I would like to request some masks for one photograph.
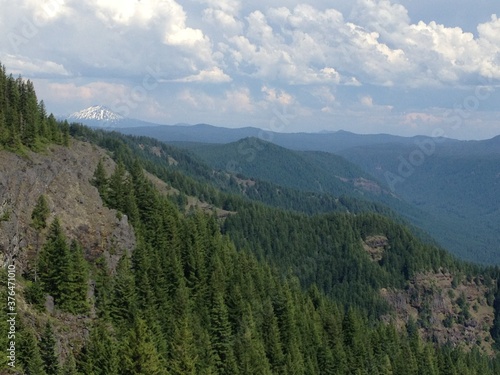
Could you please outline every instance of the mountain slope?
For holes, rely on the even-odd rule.
[[[410,163],[410,156],[419,149],[409,146],[387,147],[383,145],[373,145],[369,147],[349,149],[342,152],[345,157],[363,168],[367,172],[380,179],[386,179],[393,187],[397,193],[411,203],[451,226],[450,230],[444,232],[432,225],[425,227],[433,236],[440,239],[442,244],[448,248],[453,249],[463,258],[491,264],[500,264],[500,236],[496,228],[500,228],[500,203],[498,196],[500,189],[500,136],[490,140],[463,142],[456,144],[435,144],[435,152],[414,164]]]
[[[220,168],[227,171],[240,173],[245,176],[271,182],[277,185],[300,190],[305,192],[329,194],[337,198],[341,197],[361,200],[387,206],[407,221],[416,227],[426,231],[431,227],[438,234],[453,232],[454,226],[436,218],[432,215],[410,204],[391,192],[388,187],[378,181],[355,165],[336,155],[324,152],[294,151],[283,148],[255,138],[251,138],[224,145],[215,145],[191,143],[178,145],[190,150],[215,168]],[[390,212],[378,211],[387,215]]]
[[[55,216],[61,219],[63,227],[67,234],[76,239],[82,244],[89,259],[94,259],[106,252],[109,258],[111,252],[115,253],[113,264],[117,264],[115,259],[135,246],[135,236],[125,216],[119,221],[115,212],[104,206],[96,189],[89,184],[97,164],[101,157],[105,159],[108,170],[114,169],[114,162],[102,152],[85,143],[73,142],[71,148],[52,146],[45,154],[29,153],[26,158],[0,150],[0,216],[9,218],[1,223],[0,249],[4,257],[12,257],[25,266],[32,263],[35,249],[32,245],[38,243],[36,230],[29,224],[32,222],[31,215],[38,198],[43,195],[47,201],[49,210],[48,221],[52,221]]]
[[[427,138],[416,138],[410,143],[373,144],[343,150],[339,153],[354,164],[338,163],[341,159],[334,155],[318,152],[299,152],[268,145],[259,139],[253,138],[223,145],[178,143],[179,147],[187,148],[217,168],[272,182],[280,185],[313,192],[324,191],[336,196],[347,195],[386,204],[419,228],[429,233],[443,246],[465,259],[489,264],[500,262],[498,247],[500,240],[496,228],[500,226],[500,210],[498,196],[499,188],[500,142],[499,137],[485,141],[451,141],[441,142]],[[418,152],[419,160],[415,159]]]
[[[357,183],[363,180],[381,194],[384,194],[384,189],[366,173],[356,166],[341,157],[327,153],[291,151],[268,142],[263,141],[257,138],[246,138],[236,142],[223,145],[213,145],[201,144],[189,146],[192,151],[211,166],[217,169],[239,174],[272,182],[279,185],[301,190],[317,192],[328,192],[336,196],[345,195],[361,197],[366,190]]]

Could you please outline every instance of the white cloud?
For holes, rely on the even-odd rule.
[[[57,63],[52,61],[47,61],[36,59],[32,59],[21,56],[5,55],[3,59],[2,63],[8,66],[12,74],[27,75],[34,77],[47,76],[57,77],[64,76],[70,76],[70,72],[65,69],[63,65]]]
[[[53,82],[45,79],[41,80],[34,80],[38,95],[46,101],[53,102],[57,102],[59,105],[64,104],[69,104],[71,109],[68,113],[78,110],[90,105],[101,104],[112,107],[115,98],[122,97],[129,94],[130,90],[126,85],[103,82],[95,82],[79,84],[75,82]],[[75,107],[75,103],[81,103],[79,107]]]
[[[234,16],[224,11],[219,9],[208,8],[203,11],[203,19],[207,22],[218,27],[223,29],[227,33],[231,35],[238,34],[242,32],[243,25],[241,21],[237,20]]]
[[[440,88],[439,100],[451,108],[462,103],[457,90],[484,85],[493,90],[500,79],[500,21],[496,15],[488,14],[477,23],[477,29],[444,21],[440,5],[426,7],[427,17],[416,17],[411,11],[415,5],[398,0],[340,0],[336,1],[316,0],[300,3],[287,0],[243,2],[239,0],[197,0],[190,2],[175,0],[21,0],[0,14],[0,60],[10,72],[37,79],[41,83],[42,91],[55,105],[80,101],[81,106],[114,100],[131,92],[147,75],[151,67],[159,66],[156,76],[161,84],[133,109],[151,116],[204,116],[224,122],[225,114],[235,114],[226,123],[259,122],[257,114],[274,106],[293,105],[304,118],[304,124],[317,123],[309,120],[317,116],[326,124],[373,123],[385,127],[383,116],[389,116],[394,126],[404,126],[404,121],[392,112],[393,106],[409,113],[430,113],[427,94],[433,88]],[[481,101],[480,108],[473,116],[483,117],[482,108],[493,108],[498,96],[491,92],[492,99]],[[493,117],[489,117],[481,126],[500,130],[500,124],[495,128]],[[411,95],[412,103],[392,94],[393,90]],[[239,114],[252,113],[252,118],[236,119]],[[485,6],[469,0],[471,9]],[[411,120],[424,124],[423,116]],[[466,126],[480,126],[469,120]]]
[[[294,100],[293,96],[286,92],[282,90],[277,89],[270,87],[264,86],[261,88],[262,94],[263,92],[265,96],[265,100],[270,103],[276,103],[284,106],[289,105],[291,105],[294,101]]]
[[[224,73],[221,69],[217,67],[210,68],[212,69],[203,70],[196,74],[188,76],[184,78],[173,80],[173,82],[193,82],[214,83],[226,83],[232,81],[231,77]]]
[[[361,104],[367,107],[373,107],[373,98],[370,96],[363,96],[360,100]]]

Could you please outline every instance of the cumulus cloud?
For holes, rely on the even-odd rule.
[[[173,0],[127,0],[123,1],[109,0],[89,0],[82,2],[74,0],[48,0],[48,2],[36,2],[32,0],[22,0],[20,6],[25,10],[18,15],[14,9],[14,18],[18,19],[9,25],[8,30],[3,30],[9,37],[0,41],[0,46],[2,50],[12,54],[35,55],[39,59],[58,59],[66,64],[73,64],[67,69],[78,75],[101,75],[107,77],[115,75],[124,77],[140,74],[154,61],[161,61],[173,77],[194,74],[217,65],[217,58],[214,54],[210,37],[199,28],[190,26],[187,12],[179,3]],[[9,18],[4,12],[0,18]],[[48,3],[51,9],[45,11]],[[39,14],[45,14],[45,19]],[[0,59],[4,58],[0,52]]]
[[[224,83],[232,81],[231,77],[224,73],[221,69],[217,67],[213,67],[212,69],[203,70],[198,73],[197,74],[174,80],[172,82],[193,82],[214,83]]]
[[[237,35],[242,33],[243,27],[243,23],[239,18],[239,14],[241,9],[241,5],[239,1],[233,0],[217,1],[211,0],[207,0],[202,2],[208,6],[203,10],[202,17],[204,21],[216,27],[216,29],[221,30],[227,35]]]
[[[266,101],[270,103],[277,103],[283,105],[288,105],[292,104],[294,100],[293,96],[286,92],[285,91],[270,87],[264,86],[260,89],[264,95]]]
[[[70,72],[65,69],[64,66],[55,62],[51,61],[36,59],[32,59],[21,56],[7,55],[3,57],[2,63],[8,66],[12,74],[27,75],[34,77],[39,77],[48,76],[53,77],[70,76]]]
[[[383,102],[377,94],[386,90],[408,90],[417,102],[423,101],[416,93],[433,88],[454,90],[486,85],[493,88],[500,79],[500,21],[496,15],[487,14],[477,25],[477,30],[433,19],[431,6],[424,21],[414,17],[405,2],[394,0],[371,0],[341,1],[311,0],[304,4],[287,0],[244,2],[240,0],[197,0],[190,2],[175,0],[20,0],[9,11],[0,14],[0,59],[10,71],[38,79],[49,98],[69,102],[65,98],[49,91],[47,79],[53,79],[57,92],[73,95],[84,105],[94,96],[92,103],[116,100],[115,96],[130,94],[153,69],[159,85],[136,107],[149,107],[147,113],[170,116],[186,114],[184,107],[204,114],[255,113],[279,105],[292,105],[307,118],[319,114],[324,120],[363,116],[382,125],[382,115],[391,112],[391,105],[377,105]],[[408,116],[393,123],[405,127],[405,121],[424,123],[427,118]],[[407,113],[429,113],[423,108],[410,108]],[[175,103],[166,113],[159,108],[171,102]],[[457,104],[449,101],[450,108]]]
[[[74,82],[54,82],[43,79],[34,79],[38,95],[42,97],[45,101],[49,101],[56,102],[60,104],[69,104],[70,106],[68,113],[78,110],[90,105],[101,104],[112,107],[114,99],[128,94],[130,89],[126,85],[101,82],[95,82],[79,84]],[[75,103],[81,103],[79,107],[75,107]]]

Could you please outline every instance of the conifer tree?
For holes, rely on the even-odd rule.
[[[120,366],[118,353],[117,349],[118,345],[107,326],[102,321],[98,321],[94,326],[92,330],[88,341],[82,350],[78,363],[78,367],[81,373],[85,374],[100,375],[118,375]]]
[[[68,282],[68,277],[71,271],[71,255],[68,246],[66,242],[66,238],[62,230],[59,220],[56,217],[51,225],[47,241],[40,253],[39,258],[40,279],[45,291],[49,294],[53,296],[56,304],[64,304],[70,294]]]
[[[19,352],[18,354],[20,363],[22,363],[24,370],[26,375],[46,375],[44,362],[41,356],[40,351],[37,340],[33,331],[28,328],[24,328],[21,332],[19,336]]]
[[[56,352],[56,341],[52,326],[49,321],[47,322],[39,344],[41,357],[43,361],[44,365],[44,369],[47,375],[58,375],[59,369],[60,369],[58,356]]]
[[[102,159],[99,159],[98,163],[94,172],[92,183],[98,190],[103,200],[106,201],[108,193],[108,181],[107,176]]]
[[[110,177],[108,182],[109,188],[109,193],[107,198],[109,206],[118,210],[124,213],[126,192],[126,170],[125,166],[122,161],[119,161],[116,166],[114,171]]]
[[[47,114],[45,104],[43,100],[42,99],[39,103],[38,107],[38,111],[40,127],[40,134],[42,138],[42,139],[46,141],[50,139],[50,135],[48,131],[47,118]]]
[[[158,353],[153,340],[144,320],[137,318],[124,343],[120,373],[124,375],[168,375],[164,367],[162,359]],[[189,375],[189,372],[184,373]]]
[[[265,302],[263,308],[263,325],[262,329],[263,335],[263,339],[266,351],[266,355],[269,361],[273,373],[279,373],[283,372],[284,358],[278,325],[278,322],[274,312],[271,299],[269,297]]]
[[[33,211],[31,217],[32,221],[32,225],[37,231],[44,229],[47,225],[47,219],[50,213],[50,211],[45,197],[42,193],[39,197]]]
[[[196,364],[197,358],[194,343],[194,338],[188,314],[185,314],[177,323],[174,330],[174,334],[171,341],[171,345],[170,354],[171,358],[169,362],[170,364],[169,372],[173,375],[196,375]]]
[[[131,270],[130,260],[128,256],[124,255],[120,260],[118,264],[109,307],[109,314],[113,321],[119,325],[127,325],[132,323],[137,312],[136,299],[135,284],[134,277]]]
[[[247,313],[241,318],[243,319],[239,333],[237,337],[236,349],[237,353],[240,374],[270,375],[272,374],[268,360],[265,354],[265,349],[262,341],[259,335],[250,306],[247,307]],[[290,372],[291,373],[295,373],[299,374],[301,372]]]
[[[228,312],[221,292],[216,292],[213,298],[212,307],[210,314],[210,333],[213,353],[215,360],[215,365],[219,374],[231,375],[237,373],[237,367],[231,341],[232,339],[232,335],[230,323],[228,317]]]
[[[78,371],[77,373],[76,362],[72,352],[70,352],[60,372],[61,374],[62,375],[79,375]]]
[[[67,278],[68,288],[68,295],[65,301],[66,310],[75,313],[83,313],[87,311],[89,307],[87,299],[88,285],[88,267],[83,255],[83,250],[80,244],[73,240],[70,247],[70,254],[71,258],[70,271]]]

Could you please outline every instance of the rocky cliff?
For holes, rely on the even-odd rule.
[[[21,273],[27,270],[43,240],[30,225],[32,212],[40,195],[45,195],[50,209],[49,224],[57,215],[69,239],[76,239],[83,245],[87,259],[91,260],[103,253],[107,255],[111,268],[122,253],[135,247],[135,235],[125,215],[119,220],[115,210],[111,210],[104,206],[97,190],[90,182],[99,159],[103,160],[106,167],[110,171],[114,169],[114,162],[101,150],[87,143],[73,141],[69,148],[53,146],[44,153],[32,153],[22,156],[5,151],[0,151],[0,242],[1,264],[5,263],[10,258],[15,258]]]

